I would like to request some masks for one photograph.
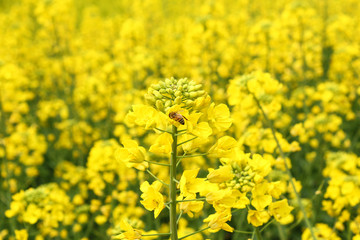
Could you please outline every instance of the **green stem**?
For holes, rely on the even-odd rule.
[[[177,226],[176,205],[176,183],[174,180],[176,177],[176,172],[177,150],[177,127],[173,125],[172,128],[172,135],[173,141],[172,146],[172,150],[170,162],[170,187],[169,191],[170,205],[170,226],[171,240],[178,240],[177,230]]]
[[[286,240],[287,239],[285,235],[284,229],[283,228],[280,224],[276,224],[278,229],[280,240]]]
[[[155,176],[151,171],[147,169],[146,171],[153,177],[164,185],[168,187],[169,187],[169,184],[166,183],[161,180],[157,177],[156,178],[156,174]]]
[[[176,135],[176,136],[180,136],[188,133],[186,132],[182,132],[177,134]]]
[[[185,202],[200,201],[204,201],[207,199],[205,198],[196,198],[198,199],[194,199],[182,200],[177,200],[177,203],[181,202]]]
[[[205,153],[201,154],[197,154],[191,155],[178,156],[179,159],[186,158],[190,158],[194,157],[207,155],[209,153]]]
[[[262,107],[259,101],[253,93],[252,92],[253,97],[262,113],[265,120],[269,126],[272,132],[272,134],[279,150],[280,154],[284,161],[285,169],[286,167],[286,172],[289,176],[291,185],[296,197],[301,210],[303,214],[305,223],[309,229],[313,240],[317,239],[314,232],[313,228],[307,216],[307,214],[304,205],[303,205],[299,194],[294,183],[292,174],[288,165],[286,161],[286,157],[278,140],[276,136],[276,133],[271,121],[270,120]]]
[[[180,220],[183,213],[183,210],[181,210],[176,222],[176,224],[178,224]]]
[[[260,231],[261,232],[262,232],[271,224],[276,220],[274,219],[273,219],[265,225]]]
[[[257,239],[258,240],[262,240],[262,238],[260,232],[258,228],[255,228],[255,232]]]
[[[181,157],[177,162],[176,165],[177,168],[180,163],[181,163],[182,159]],[[187,152],[185,151],[183,155],[183,158],[185,156]],[[179,157],[178,156],[178,158],[179,158]]]
[[[186,143],[191,141],[197,138],[197,136],[194,137],[181,143],[177,144],[177,146],[179,146]]]
[[[160,129],[156,127],[153,129],[155,129],[161,132],[172,134],[172,132]]]
[[[239,230],[236,230],[234,229],[233,231],[238,233],[247,234],[254,234],[251,232]]]
[[[167,167],[171,166],[168,164],[156,162],[145,160],[143,160],[151,164],[159,165],[164,166],[169,166]]]
[[[170,233],[158,233],[154,234],[145,234],[141,235],[144,237],[153,236],[168,236],[172,234]]]
[[[206,230],[210,228],[211,227],[207,227],[202,229],[201,229],[192,233],[186,235],[178,239],[179,240],[180,240],[184,239],[188,237],[196,234]]]

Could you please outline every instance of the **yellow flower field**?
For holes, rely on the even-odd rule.
[[[1,0],[0,6],[0,240],[19,240],[72,239],[77,240],[138,239],[249,240],[275,239],[286,240],[360,240],[360,2],[356,0],[320,0],[201,1],[129,0],[116,1],[70,0]]]

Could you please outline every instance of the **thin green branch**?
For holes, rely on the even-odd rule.
[[[255,233],[257,237],[257,240],[262,240],[262,238],[259,230],[256,226],[255,231]]]
[[[279,141],[276,135],[276,133],[272,123],[265,112],[261,105],[259,101],[253,93],[251,93],[260,110],[262,113],[265,120],[269,126],[272,132],[272,134],[279,150],[281,157],[283,158],[286,171],[290,179],[290,182],[296,197],[298,201],[298,203],[303,214],[305,223],[309,229],[313,240],[317,239],[314,232],[313,228],[307,216],[307,214],[304,206],[302,202],[299,194],[294,183],[292,174],[288,165],[286,161],[286,158]]]
[[[181,158],[177,161],[176,166],[177,168],[178,166],[181,162],[182,158]],[[184,151],[183,157],[184,156],[185,156],[187,152],[188,151]]]
[[[192,233],[186,235],[178,239],[179,240],[180,240],[184,239],[188,237],[196,234],[206,230],[210,228],[211,227],[207,227],[202,229],[201,229]]]
[[[161,180],[148,169],[146,171],[153,177],[164,185],[168,187],[169,187],[169,184],[166,183]]]
[[[189,199],[185,200],[187,199],[183,200],[177,200],[178,204],[180,202],[185,202],[200,201],[204,201],[207,199],[205,198],[198,198],[196,199]]]
[[[179,222],[183,213],[183,210],[181,210],[176,222],[177,226]]]
[[[181,136],[182,135],[189,134],[185,131],[183,132],[182,132],[178,134],[175,135],[177,136]]]
[[[234,229],[233,231],[238,233],[249,234],[253,234],[253,232],[244,231],[240,230],[236,230]]]
[[[143,237],[152,236],[168,236],[172,234],[170,233],[157,233],[155,234],[142,234]]]
[[[197,136],[195,136],[195,137],[185,141],[181,143],[177,144],[177,146],[181,146],[181,145],[191,141],[197,138]]]
[[[160,129],[156,127],[153,129],[155,129],[161,132],[172,134],[172,132],[165,130]]]
[[[196,157],[201,156],[207,155],[209,153],[205,153],[201,154],[197,154],[191,155],[178,156],[179,159],[188,158]]]
[[[156,162],[145,160],[143,160],[151,164],[152,164],[158,165],[165,166],[169,167],[171,165],[168,164]]]
[[[286,236],[285,232],[281,224],[279,223],[277,224],[276,224],[279,234],[279,236],[280,240],[285,240],[287,239]]]
[[[276,220],[274,219],[273,219],[265,225],[260,231],[261,232],[262,232],[270,225]]]

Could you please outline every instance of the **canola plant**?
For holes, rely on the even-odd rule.
[[[251,239],[312,240],[333,239],[360,240],[360,16],[360,2],[353,0],[292,1],[288,0],[235,1],[225,0],[190,1],[140,0],[105,1],[65,0],[5,0],[0,3],[0,240],[57,239],[92,240],[119,239],[224,240]]]

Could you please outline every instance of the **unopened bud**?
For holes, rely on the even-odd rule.
[[[201,84],[198,84],[193,87],[195,91],[199,90],[203,87],[202,86]]]
[[[152,92],[155,97],[159,99],[162,99],[164,97],[156,90],[155,90]]]
[[[152,84],[151,86],[154,90],[158,90],[162,87],[158,84]]]
[[[157,109],[162,110],[164,107],[164,105],[162,101],[161,100],[157,100],[156,103],[156,105]]]
[[[187,100],[186,103],[187,106],[193,106],[194,105],[194,101],[190,100]]]
[[[192,99],[197,97],[197,92],[190,92],[189,95],[190,99],[191,97]]]
[[[165,88],[166,87],[165,82],[160,82],[159,84],[161,88]]]
[[[205,93],[205,91],[204,90],[201,90],[196,92],[197,93],[197,97],[203,96]]]
[[[170,107],[172,104],[170,100],[167,100],[165,103],[165,107]]]
[[[175,96],[178,97],[182,95],[181,91],[177,90],[175,92]]]
[[[180,97],[176,97],[175,101],[174,99],[175,104],[176,104],[180,105],[182,101],[182,98]]]
[[[156,99],[155,99],[154,95],[150,94],[145,94],[145,98],[148,103],[151,104],[151,105],[155,103]]]
[[[165,79],[165,83],[167,87],[171,86],[172,82],[170,79]]]

